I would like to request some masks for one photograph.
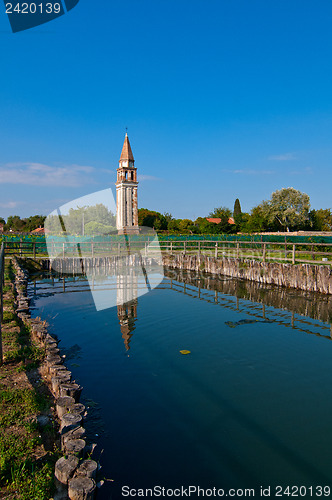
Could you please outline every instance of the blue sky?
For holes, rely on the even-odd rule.
[[[309,194],[313,208],[331,208],[332,120],[332,3],[328,0],[175,0],[80,0],[78,6],[62,17],[42,26],[13,35],[3,7],[0,12],[1,68],[0,145],[0,216],[47,214],[65,202],[115,185],[117,165],[127,127],[140,178],[139,206],[190,218],[207,215],[215,207],[223,205],[233,208],[235,198],[239,197],[243,211],[248,211],[277,189],[291,186]]]

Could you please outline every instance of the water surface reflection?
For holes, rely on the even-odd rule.
[[[332,355],[332,345],[321,340],[330,340],[331,297],[270,287],[226,278],[166,270],[163,282],[150,293],[102,311],[96,311],[87,282],[81,277],[54,276],[31,283],[30,290],[36,314],[48,320],[51,330],[58,334],[64,347],[80,346],[77,366],[68,366],[84,387],[83,396],[94,401],[99,410],[94,422],[87,421],[86,426],[93,429],[103,453],[103,474],[114,481],[101,492],[101,499],[121,499],[121,487],[128,484],[134,488],[158,485],[172,488],[190,484],[208,487],[232,488],[282,484],[328,485],[330,480],[330,460],[332,444],[330,375]],[[97,274],[94,281],[94,293],[115,293],[123,302],[124,284]],[[131,283],[139,289],[146,284],[135,278]],[[190,349],[191,355],[181,356],[180,349]]]

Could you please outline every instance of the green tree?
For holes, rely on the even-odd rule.
[[[46,216],[38,215],[34,215],[36,216],[31,216],[28,218],[24,219],[25,223],[25,227],[24,230],[28,232],[30,232],[40,227],[43,227],[45,222]]]
[[[223,221],[227,216],[227,221],[232,215],[232,213],[230,209],[226,207],[222,206],[221,207],[215,208],[212,213],[211,211],[208,216],[210,218],[221,218]]]
[[[26,222],[18,216],[16,215],[14,216],[9,216],[7,220],[7,222],[4,229],[6,231],[21,232],[25,230]]]
[[[84,213],[84,220],[85,224],[91,222],[93,222],[108,226],[114,226],[115,228],[116,222],[116,218],[114,214],[104,205],[102,203],[91,206],[81,208]]]
[[[92,206],[84,206],[70,209],[67,215],[55,216],[49,216],[45,223],[45,229],[54,234],[60,234],[64,231],[68,234],[82,235],[84,230],[84,234],[93,234],[95,230],[97,234],[104,234],[112,232],[116,229],[116,217],[104,204],[97,204]]]
[[[167,227],[168,230],[174,232],[178,232],[179,230],[179,225],[180,219],[174,219],[170,221],[169,220]]]
[[[312,229],[314,230],[321,231],[332,231],[332,214],[331,209],[319,209],[317,210],[313,210],[309,213],[309,217],[312,225]]]
[[[242,212],[240,202],[238,198],[235,200],[233,214],[234,219],[239,216],[240,216]]]
[[[232,215],[232,213],[230,209],[222,206],[214,209],[212,213],[211,211],[208,216],[210,218],[218,218],[222,220],[218,223],[220,224],[215,224],[216,228],[215,232],[222,234],[223,233],[231,233],[236,232],[237,229],[235,225],[228,222]]]
[[[227,213],[226,212],[222,214],[221,215],[221,220],[219,224],[217,224],[217,232],[221,234],[225,234],[223,233],[229,234],[235,232],[236,232],[236,226],[233,224],[231,224],[228,222],[230,217],[229,217]]]
[[[103,235],[110,234],[116,230],[117,229],[113,226],[106,225],[99,222],[93,221],[89,221],[85,226],[85,234],[88,235]]]
[[[95,205],[78,207],[76,209],[70,208],[68,215],[63,216],[64,225],[68,234],[82,234],[84,229],[84,234],[93,234],[94,229],[99,234],[105,234],[115,230],[116,220],[115,215],[104,205],[100,203]],[[86,233],[86,228],[88,229],[88,233]]]
[[[238,198],[235,201],[234,205],[233,214],[234,221],[238,230],[240,230],[242,223],[242,214],[240,202]]]
[[[306,193],[303,193],[293,188],[283,188],[272,193],[271,199],[268,203],[267,208],[268,221],[272,224],[276,221],[278,221],[281,227],[286,228],[288,232],[290,229],[294,230],[302,228],[309,221],[310,199]]]
[[[210,222],[205,218],[201,217],[200,217],[195,220],[195,225],[198,231],[198,233],[203,234],[217,234],[218,232],[218,225]]]
[[[186,233],[184,234],[193,233],[194,231],[194,224],[192,220],[188,219],[181,219],[179,223],[179,229],[181,233]]]
[[[138,209],[138,222],[139,226],[150,227],[159,230],[167,230],[167,221],[164,215],[158,212],[149,210],[144,208]]]
[[[265,231],[269,229],[269,219],[268,221],[269,213],[269,204],[267,201],[263,201],[262,203],[252,209],[250,215],[242,218],[243,222],[241,227],[241,231],[250,233],[255,232],[261,232]]]
[[[239,220],[237,224],[236,223],[237,230],[238,232],[247,233],[245,232],[250,232],[248,229],[248,225],[250,218],[250,214],[248,213],[242,212],[239,218]]]
[[[171,221],[174,220],[174,219],[171,213],[165,212],[164,212],[163,216],[165,217],[167,224]]]

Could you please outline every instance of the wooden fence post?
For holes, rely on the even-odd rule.
[[[295,256],[296,246],[297,245],[293,244],[292,251],[292,264],[295,264]]]
[[[218,256],[218,242],[216,242],[215,247],[215,257],[217,260]]]
[[[33,242],[33,257],[35,260],[36,256],[36,242]]]
[[[312,245],[312,260],[315,260],[314,245]]]
[[[198,254],[200,257],[201,251],[201,241],[198,241]]]
[[[95,242],[91,241],[91,251],[92,259],[94,256],[94,243]]]
[[[263,251],[263,257],[262,259],[264,264],[266,261],[266,243],[263,243],[262,249]]]
[[[172,255],[173,249],[173,243],[171,240],[170,247],[170,252]]]
[[[240,246],[238,241],[237,240],[236,247],[236,256],[238,260],[239,258],[239,246]]]
[[[186,241],[184,241],[184,254],[186,254]]]

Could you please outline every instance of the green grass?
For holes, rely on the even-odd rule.
[[[48,400],[33,389],[12,389],[0,385],[0,485],[7,486],[8,490],[18,492],[17,498],[24,500],[46,500],[50,498],[53,490],[53,463],[56,458],[56,454],[47,462],[40,460],[33,460],[32,456],[35,448],[41,443],[41,439],[36,421],[31,419],[31,415],[37,414],[48,408]]]
[[[51,464],[47,463],[41,466],[37,467],[32,463],[28,461],[23,463],[21,467],[12,471],[12,488],[19,491],[19,496],[17,497],[21,500],[47,500],[51,497],[53,490],[53,467]]]
[[[10,260],[6,260],[5,262],[4,277],[5,281],[13,281],[15,277],[13,269],[12,261]]]
[[[32,342],[30,328],[23,324],[11,310],[13,306],[14,292],[8,283],[14,279],[13,269],[10,261],[6,261],[5,274],[7,282],[5,287],[6,293],[3,327],[3,341],[6,348],[5,363],[0,370],[0,488],[4,488],[18,500],[48,500],[52,497],[54,490],[54,465],[59,455],[57,450],[53,451],[56,433],[52,422],[44,427],[39,427],[36,418],[40,413],[48,414],[51,404],[42,385],[37,389],[25,383],[20,387],[14,376],[17,371],[27,371],[38,366],[44,356],[44,350]],[[46,448],[50,450],[46,455],[41,443],[47,444]]]
[[[43,398],[33,391],[29,389],[16,389],[0,388],[0,427],[14,425],[19,421],[26,418],[31,414],[45,409],[46,403],[44,398]]]
[[[18,348],[15,348],[9,352],[7,352],[5,357],[6,361],[10,363],[15,362],[20,362],[22,361],[27,365],[18,367],[17,370],[18,371],[30,370],[38,367],[44,356],[44,350],[36,346],[32,345],[28,345],[26,346],[22,346]]]
[[[15,313],[11,311],[4,311],[3,314],[3,324],[10,323],[14,321],[16,322],[17,320]]]
[[[30,333],[30,328],[25,325],[20,323],[15,313],[8,311],[4,311],[4,324],[11,323],[15,326],[20,326],[19,331],[3,331],[3,340],[9,348],[5,355],[5,361],[9,363],[14,363],[24,362],[23,366],[18,366],[17,371],[29,370],[37,368],[43,359],[45,354],[45,349],[37,346],[31,340]]]

